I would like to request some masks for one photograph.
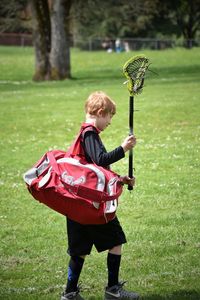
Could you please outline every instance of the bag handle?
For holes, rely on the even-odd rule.
[[[75,185],[73,186],[67,183],[63,182],[64,186],[76,195],[87,199],[88,197],[88,195],[90,195],[90,199],[96,202],[105,202],[114,200],[120,196],[122,192],[122,188],[119,189],[117,193],[113,195],[109,195],[109,194],[103,191],[100,191],[93,189],[88,188],[84,186],[79,185]],[[50,150],[48,153],[47,151],[47,156],[51,164],[51,166],[52,168],[59,177],[61,176],[61,172],[60,171],[56,160],[52,152]]]
[[[52,168],[56,173],[59,177],[61,174],[56,160],[52,152],[53,151],[49,151],[48,153],[47,151],[47,158],[49,159],[50,163],[50,164]]]
[[[66,187],[76,195],[82,197],[86,199],[88,199],[88,195],[90,195],[90,200],[94,201],[95,202],[100,202],[98,203],[110,201],[117,199],[120,196],[122,192],[122,188],[119,189],[118,192],[113,195],[110,195],[106,192],[93,189],[85,187],[86,186],[76,185],[72,186],[66,183],[63,184],[67,186]]]

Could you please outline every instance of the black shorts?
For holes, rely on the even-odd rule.
[[[68,251],[69,255],[74,256],[86,255],[90,254],[93,245],[95,246],[98,252],[100,252],[111,249],[116,246],[126,243],[126,238],[122,228],[116,216],[112,221],[102,225],[83,225],[71,220],[67,218],[67,223],[68,245]]]

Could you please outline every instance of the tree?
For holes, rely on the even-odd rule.
[[[136,33],[137,27],[133,25],[135,25],[135,21],[139,15],[144,9],[143,8],[144,6],[142,1],[134,0],[130,1],[126,0],[100,0],[86,0],[84,1],[80,0],[76,0],[73,4],[72,12],[73,16],[73,29],[75,30],[75,34],[79,37],[110,37],[108,38],[124,37],[126,34],[126,32],[132,32],[133,27]]]
[[[160,13],[164,6],[164,11],[166,15],[166,8],[169,8],[164,3],[169,1],[153,0],[112,0],[84,0],[86,1],[79,0],[73,1],[72,13],[74,17],[73,28],[75,35],[81,38],[96,37],[103,37],[114,38],[119,37],[123,38],[132,37],[153,37],[159,29],[162,22],[162,18],[159,19]],[[168,27],[163,26],[161,29],[165,31]],[[158,18],[159,23],[155,23]]]
[[[174,18],[174,19],[187,43],[186,45],[189,49],[192,45],[191,41],[194,40],[197,32],[200,28],[200,0],[171,0],[170,2],[170,6],[172,13],[171,18],[175,17]]]
[[[28,32],[30,31],[30,27],[29,25],[30,21],[30,17],[26,16],[26,12],[25,10],[27,6],[28,0],[12,0],[8,1],[4,0],[0,0],[0,32]]]
[[[119,37],[123,38],[132,37],[151,37],[164,36],[169,38],[175,35],[178,37],[183,36],[185,40],[191,40],[196,38],[200,25],[200,0],[146,0],[100,0],[102,1],[96,0],[77,0],[73,2],[73,7],[72,11],[74,16],[73,30],[76,37],[81,38],[99,37],[114,38]]]
[[[70,14],[71,0],[54,0],[53,3],[51,15],[51,37],[52,35],[51,44],[50,60],[51,70],[51,79],[62,79],[71,77],[70,72],[70,34],[69,30],[70,26]]]
[[[33,21],[33,42],[35,49],[35,55],[36,61],[35,68],[35,72],[33,79],[37,81],[44,80],[59,80],[71,77],[70,70],[70,51],[69,28],[69,17],[71,5],[71,0],[56,0],[52,1],[42,0],[31,0],[32,15]]]
[[[32,31],[33,38],[33,42],[35,49],[35,73],[33,77],[34,80],[38,81],[46,79],[46,80],[50,79],[51,75],[50,57],[51,45],[51,28],[49,11],[49,7],[47,1],[37,0],[31,0],[32,22],[33,33]]]

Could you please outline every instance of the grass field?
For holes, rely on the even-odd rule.
[[[58,82],[49,82],[35,83],[31,80],[34,68],[34,49],[28,48],[0,47],[0,102],[1,142],[0,217],[0,300],[59,299],[67,278],[67,264],[69,258],[66,254],[66,237],[65,218],[32,199],[26,189],[21,176],[29,168],[49,149],[66,149],[74,138],[84,117],[83,106],[86,98],[93,90],[104,90],[116,101],[118,109],[111,126],[101,135],[108,151],[119,145],[128,132],[128,92],[123,84],[122,65],[130,57],[139,52],[125,53],[83,52],[73,49],[71,56],[73,80]],[[143,51],[151,60],[151,69],[159,74],[149,74],[142,94],[136,98],[135,131],[138,141],[134,153],[136,184],[135,192],[129,193],[125,188],[118,210],[118,216],[126,233],[128,242],[123,248],[122,266],[120,276],[122,280],[127,280],[127,288],[138,291],[144,300],[200,300],[200,294],[200,153],[200,52],[197,48],[192,50],[180,49],[157,51]],[[92,253],[86,260],[81,279],[84,290],[82,294],[86,300],[103,300],[103,291],[107,281],[106,262],[106,253],[98,254],[94,248]],[[127,174],[128,157],[113,165],[113,170],[121,174]]]

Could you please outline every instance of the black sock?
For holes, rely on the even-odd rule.
[[[69,262],[68,271],[68,279],[66,289],[66,293],[68,293],[76,291],[77,289],[78,282],[81,271],[84,263],[84,259],[78,256],[72,256]]]
[[[118,279],[119,275],[119,271],[121,259],[121,255],[117,255],[110,253],[109,252],[107,258],[108,276],[108,287],[114,286],[115,285],[119,283]]]

